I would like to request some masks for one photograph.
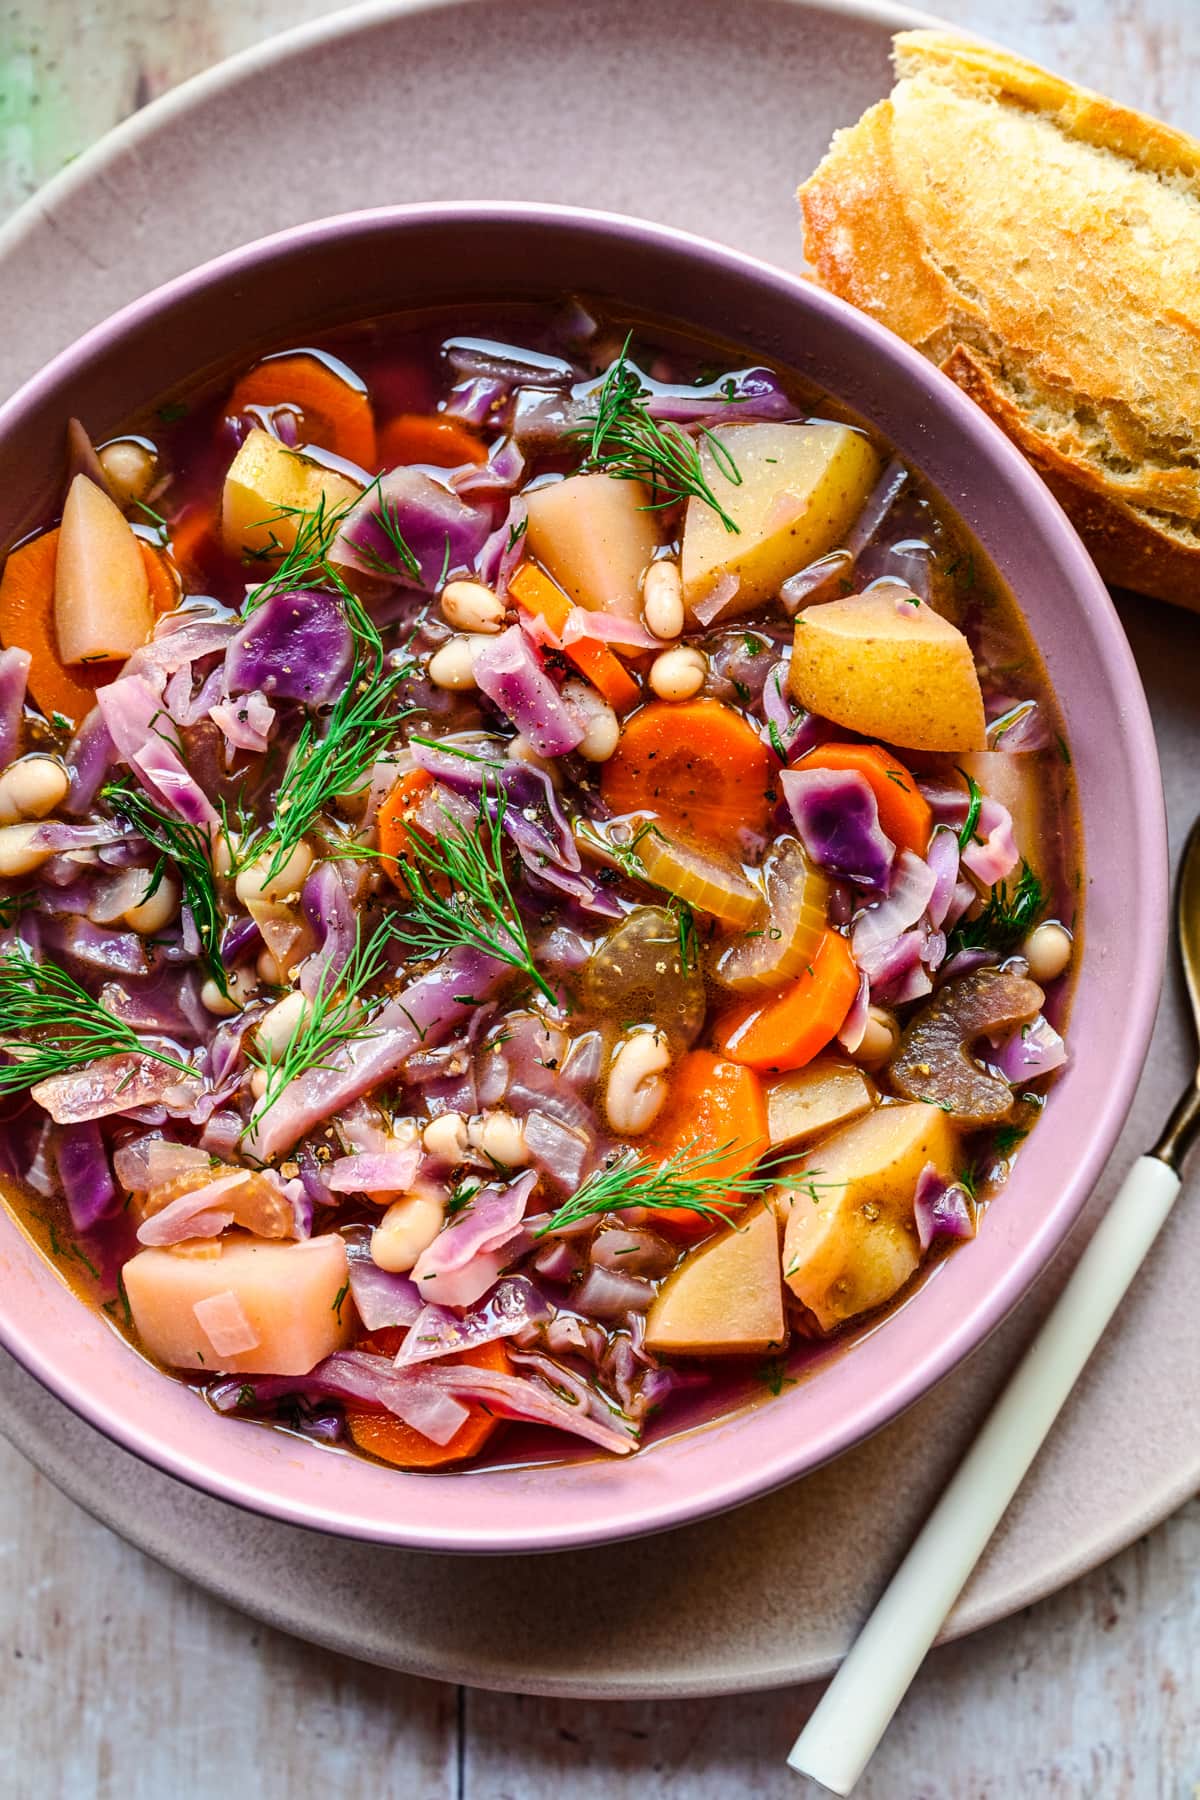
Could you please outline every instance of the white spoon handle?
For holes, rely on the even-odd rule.
[[[842,1796],[850,1793],[878,1744],[921,1663],[1171,1209],[1180,1187],[1179,1175],[1156,1157],[1143,1156],[1134,1166],[1084,1252],[1067,1285],[882,1596],[788,1756],[789,1765]]]

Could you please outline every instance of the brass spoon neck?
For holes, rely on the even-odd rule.
[[[1150,1153],[1181,1175],[1184,1161],[1200,1134],[1200,1069],[1195,1078],[1172,1112],[1159,1138]]]

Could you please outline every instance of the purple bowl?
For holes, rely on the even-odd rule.
[[[294,229],[217,259],[128,307],[63,353],[0,410],[0,540],[8,544],[35,526],[57,497],[64,418],[76,412],[101,436],[115,432],[138,406],[227,361],[234,345],[248,356],[331,323],[438,302],[522,298],[575,290],[615,296],[637,309],[738,341],[801,371],[870,420],[932,481],[977,537],[1017,596],[1042,652],[1067,723],[1080,795],[1089,878],[1083,954],[1071,1019],[1072,1056],[1015,1171],[972,1244],[942,1262],[901,1306],[819,1354],[806,1378],[780,1395],[658,1441],[634,1458],[450,1475],[405,1474],[213,1414],[199,1398],[143,1361],[77,1298],[0,1208],[0,1342],[67,1405],[128,1450],[202,1490],[283,1520],[360,1538],[443,1551],[518,1552],[593,1544],[676,1525],[746,1501],[815,1468],[895,1418],[975,1348],[1021,1298],[1072,1227],[1116,1140],[1146,1055],[1160,983],[1167,924],[1166,843],[1160,780],[1147,706],[1132,656],[1105,588],[1058,505],[1001,433],[939,372],[874,322],[794,276],[684,233],[608,215],[559,208],[437,205],[358,213]]]

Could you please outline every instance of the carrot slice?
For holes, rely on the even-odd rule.
[[[212,580],[224,559],[218,507],[201,503],[187,505],[181,516],[172,523],[170,529],[170,555],[185,585],[192,579],[199,578],[202,583]]]
[[[588,639],[580,639],[563,647],[565,655],[616,711],[625,713],[641,698],[641,689],[607,645]],[[509,592],[526,611],[543,618],[557,637],[561,638],[573,605],[567,595],[535,564],[525,561],[508,581]]]
[[[846,938],[827,929],[808,972],[765,1002],[751,1001],[730,1010],[717,1021],[714,1037],[727,1057],[750,1068],[763,1071],[786,1071],[804,1066],[832,1039],[842,1025],[859,989],[859,974]]]
[[[931,808],[919,791],[913,774],[889,752],[878,745],[832,742],[813,748],[795,766],[799,769],[823,769],[859,773],[868,783],[875,795],[881,828],[897,846],[922,856],[927,852],[932,824]]]
[[[418,768],[407,771],[390,791],[383,803],[378,816],[379,845],[385,870],[396,885],[407,891],[398,867],[399,859],[408,853],[413,815],[422,798],[433,785],[432,777],[424,770]]]
[[[94,706],[95,690],[111,681],[121,665],[116,661],[66,668],[59,659],[54,622],[55,571],[59,533],[57,527],[14,549],[7,557],[0,586],[0,638],[5,648],[24,648],[32,657],[27,685],[34,700],[47,718],[55,711],[78,724]]]
[[[626,721],[615,755],[602,766],[601,795],[616,814],[648,810],[688,828],[707,843],[728,845],[739,827],[764,832],[778,796],[776,781],[777,761],[742,715],[715,699],[703,698],[687,702],[650,702]]]
[[[744,1174],[769,1148],[765,1097],[758,1076],[749,1068],[703,1049],[687,1052],[673,1071],[669,1099],[646,1141],[648,1153],[664,1161],[677,1154],[689,1158],[724,1149],[701,1172],[706,1176]],[[673,1233],[690,1237],[703,1236],[713,1228],[710,1221],[685,1207],[655,1210],[650,1223],[666,1225]],[[732,1216],[746,1204],[744,1196],[733,1193],[726,1200],[715,1203]]]
[[[365,390],[343,377],[321,358],[307,352],[270,358],[256,365],[235,384],[226,407],[227,416],[235,416],[253,404],[262,407],[293,406],[302,413],[305,441],[327,449],[369,471],[376,466],[376,435],[372,407]]]
[[[156,617],[175,609],[179,599],[179,588],[178,581],[167,558],[154,546],[140,537],[138,542],[147,577],[151,607]]]
[[[437,1445],[392,1414],[346,1404],[345,1421],[355,1444],[380,1459],[403,1468],[432,1469],[476,1456],[501,1421],[481,1403],[464,1400],[469,1416],[447,1444]],[[509,1367],[507,1352],[501,1342],[493,1342],[441,1359],[445,1362],[465,1363],[505,1373]],[[367,1339],[360,1348],[379,1348],[375,1340]]]
[[[400,464],[418,464],[449,468],[460,467],[468,463],[478,466],[487,461],[487,449],[479,437],[458,421],[438,414],[402,413],[389,420],[380,430],[378,436],[378,457],[384,469]]]

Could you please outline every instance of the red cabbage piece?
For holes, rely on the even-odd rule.
[[[73,1227],[80,1235],[89,1231],[117,1204],[117,1192],[110,1168],[108,1154],[98,1124],[91,1120],[64,1126],[58,1135],[54,1153],[60,1186],[67,1203]]]
[[[480,375],[459,381],[450,389],[442,408],[443,414],[472,427],[483,427],[507,398],[510,390],[510,383],[498,376],[484,376]]]
[[[466,1208],[450,1221],[417,1260],[412,1277],[425,1301],[460,1307],[471,1305],[492,1287],[507,1264],[515,1259],[512,1247],[521,1230],[527,1204],[537,1180],[536,1172],[528,1171],[506,1187],[490,1186],[479,1190]]]
[[[135,770],[151,793],[188,823],[217,826],[219,815],[182,760],[173,741],[175,728],[151,682],[141,675],[126,674],[97,692],[97,702],[119,756]]]
[[[469,1416],[468,1411],[453,1395],[421,1373],[397,1371],[389,1357],[363,1351],[337,1351],[304,1376],[238,1376],[211,1385],[205,1395],[217,1410],[228,1413],[249,1406],[260,1410],[295,1394],[305,1399],[330,1398],[357,1402],[392,1413],[431,1441],[443,1446],[451,1440]]]
[[[306,1132],[397,1073],[403,1061],[423,1043],[437,1043],[463,1024],[477,1002],[488,997],[508,973],[507,965],[471,948],[454,950],[382,1007],[372,1020],[370,1034],[331,1051],[321,1067],[308,1070],[291,1082],[267,1112],[256,1114],[247,1137],[247,1150],[264,1162],[290,1148]]]
[[[959,877],[960,855],[957,834],[947,826],[937,825],[932,832],[927,855],[927,861],[935,876],[935,884],[927,907],[931,923],[938,930],[945,925],[950,911]]]
[[[802,764],[781,774],[784,793],[803,846],[814,863],[861,886],[887,890],[895,855],[895,846],[881,828],[875,795],[866,779],[857,772],[806,768]]]
[[[576,748],[585,733],[579,719],[570,711],[521,628],[514,625],[489,642],[474,662],[475,685],[503,712],[542,757],[560,756]]]
[[[225,684],[228,694],[239,694],[259,690],[270,699],[293,700],[315,708],[331,703],[344,689],[353,660],[353,639],[342,605],[333,594],[307,589],[275,593],[254,609],[229,642],[225,664]]]
[[[898,939],[920,921],[933,895],[937,878],[927,862],[905,849],[896,860],[891,888],[886,897],[862,910],[854,921],[851,938],[855,959],[871,978],[873,986],[884,958]],[[922,938],[917,951],[924,946]]]
[[[931,1162],[925,1166],[918,1180],[914,1198],[914,1213],[920,1247],[923,1253],[937,1237],[968,1239],[975,1235],[975,1222],[970,1200],[961,1185],[947,1182]]]
[[[432,593],[446,576],[471,569],[491,530],[491,509],[472,506],[459,498],[450,488],[419,469],[402,466],[379,478],[356,503],[339,530],[332,552],[332,561],[377,577]]]
[[[487,791],[489,810],[494,812],[497,787],[505,795],[504,829],[512,839],[528,868],[544,875],[548,863],[570,872],[579,872],[582,858],[546,772],[522,761],[482,760],[480,751],[467,755],[456,754],[448,741],[441,746],[415,739],[410,746],[414,763],[454,793],[472,798],[478,806]]]
[[[90,811],[115,759],[115,747],[102,714],[94,707],[76,731],[66,751],[65,760],[71,787],[63,810],[77,816]]]
[[[575,366],[567,360],[519,346],[470,337],[454,337],[442,345],[442,355],[458,378],[488,378],[513,386],[528,384],[542,389],[571,385],[578,378]]]
[[[408,1328],[421,1315],[423,1303],[416,1285],[408,1276],[383,1270],[371,1259],[368,1235],[347,1237],[348,1275],[352,1299],[364,1327],[370,1332],[391,1328]]]
[[[102,1058],[79,1070],[46,1078],[31,1090],[32,1097],[58,1124],[71,1124],[119,1114],[131,1114],[160,1103],[173,1112],[185,1115],[201,1091],[197,1077],[186,1075],[153,1058],[124,1053]]]
[[[20,745],[28,673],[32,660],[28,651],[12,647],[0,651],[0,770],[14,760]]]
[[[728,372],[708,385],[665,387],[657,385],[645,402],[646,410],[652,417],[681,424],[697,424],[707,427],[736,423],[785,421],[801,418],[801,411],[790,398],[773,372],[763,366]]]
[[[997,1046],[987,1058],[1011,1084],[1015,1085],[1048,1073],[1064,1064],[1068,1054],[1064,1040],[1044,1016],[1040,1013]]]
[[[869,1021],[870,983],[866,973],[860,971],[859,988],[838,1034],[838,1042],[852,1055],[860,1048]]]
[[[310,998],[320,990],[327,990],[334,977],[338,976],[355,950],[359,924],[353,900],[366,872],[335,860],[326,860],[318,864],[305,880],[301,894],[301,906],[318,942],[318,949],[305,959],[300,978],[301,990]]]
[[[962,865],[985,887],[991,887],[1004,880],[1013,872],[1019,860],[1012,819],[1008,809],[987,795],[982,798],[977,824],[971,841],[961,853]]]
[[[420,1165],[422,1154],[419,1142],[415,1140],[406,1144],[395,1143],[386,1149],[338,1158],[328,1165],[325,1172],[326,1184],[333,1194],[375,1193],[405,1193],[410,1188]]]
[[[847,591],[846,587],[853,565],[853,556],[847,550],[833,550],[784,580],[780,589],[780,601],[787,613],[792,617],[805,605],[815,600],[838,597]]]
[[[441,1305],[428,1304],[421,1308],[394,1361],[398,1369],[413,1366],[512,1336],[549,1317],[551,1309],[545,1298],[527,1277],[517,1276],[500,1279],[482,1304],[460,1315]]]
[[[435,1365],[422,1372],[426,1380],[455,1395],[483,1402],[497,1415],[522,1419],[565,1431],[618,1454],[628,1454],[636,1448],[636,1434],[630,1422],[610,1408],[577,1377],[551,1359],[515,1353],[514,1360],[533,1366],[535,1373],[529,1377],[486,1369],[464,1363]],[[595,1416],[602,1409],[604,1417]]]
[[[655,1288],[652,1281],[601,1266],[592,1266],[582,1284],[572,1297],[572,1302],[586,1315],[608,1321],[624,1318],[629,1312],[646,1312],[654,1298]]]

